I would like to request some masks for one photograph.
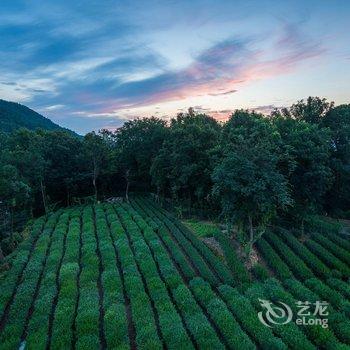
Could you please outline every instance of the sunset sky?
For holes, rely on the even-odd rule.
[[[223,119],[235,108],[250,108],[265,112],[275,107],[286,106],[310,95],[325,97],[338,103],[350,103],[350,0],[258,1],[205,1],[134,1],[100,0],[70,1],[0,0],[0,98],[25,104],[61,125],[83,134],[93,129],[119,127],[125,120],[141,116],[155,116],[168,118],[191,106],[196,109]]]

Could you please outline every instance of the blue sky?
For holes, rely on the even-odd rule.
[[[153,1],[80,0],[73,1],[1,0],[0,8],[0,98],[23,103],[62,125],[82,133],[95,129],[119,127],[126,119],[153,115],[167,119],[190,106],[223,120],[235,108],[252,108],[265,112],[275,107],[286,106],[309,95],[325,97],[338,103],[350,103],[350,2],[346,0],[322,1],[305,0],[301,1],[233,1],[208,0],[176,1]]]

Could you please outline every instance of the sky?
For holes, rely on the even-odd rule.
[[[24,104],[63,126],[82,134],[103,128],[113,129],[122,125],[125,120],[153,116],[168,119],[190,107],[224,121],[237,108],[252,109],[266,113],[277,107],[287,106],[310,95],[324,97],[338,104],[350,103],[350,0],[298,0],[290,1],[248,0],[134,1],[112,0],[0,0],[0,98]]]

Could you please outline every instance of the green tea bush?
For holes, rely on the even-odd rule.
[[[325,300],[329,301],[335,309],[345,313],[349,318],[350,314],[350,302],[345,299],[340,293],[333,289],[329,287],[321,281],[317,279],[313,278],[305,281],[305,285],[319,295]]]
[[[54,215],[49,217],[41,234],[37,242],[36,247],[27,265],[21,282],[18,286],[8,314],[8,322],[5,326],[0,336],[0,344],[6,344],[2,347],[5,349],[13,349],[19,346],[20,339],[26,323],[26,318],[38,284],[40,275],[45,266],[45,259],[50,251],[50,243],[54,229],[58,220],[58,216]]]
[[[328,278],[332,275],[330,269],[314,254],[303,244],[290,232],[282,229],[278,229],[277,232],[283,241],[292,249],[294,253],[298,255],[311,270],[319,277],[324,278]]]
[[[256,246],[266,262],[269,266],[275,273],[277,277],[283,280],[284,279],[293,277],[292,273],[288,267],[282,260],[269,244],[267,243],[265,239],[261,238],[256,242]]]
[[[344,276],[349,277],[350,275],[350,268],[345,264],[337,258],[326,249],[318,243],[312,240],[307,240],[305,243],[308,248],[322,260],[329,266],[333,267],[335,269],[339,270]]]
[[[225,257],[225,259],[232,273],[235,285],[240,285],[244,283],[250,283],[250,277],[248,272],[239,258],[229,238],[224,234],[220,231],[217,231],[215,235],[216,240],[218,241],[220,245],[223,250]]]
[[[336,290],[342,294],[346,299],[350,300],[350,287],[349,283],[348,283],[336,278],[329,278],[326,282],[330,287]]]
[[[201,308],[197,304],[188,288],[184,285],[181,285],[173,291],[174,298],[179,306],[179,308],[184,315],[184,319],[186,324],[199,348],[206,349],[225,349],[224,345],[220,341],[215,331],[212,327],[207,319],[202,312]]]
[[[254,264],[256,265],[253,265],[251,270],[253,274],[254,277],[260,281],[264,281],[270,277],[270,274],[268,270],[262,265],[258,263]]]
[[[316,348],[307,338],[300,328],[293,322],[283,325],[276,326],[272,328],[273,333],[280,337],[284,343],[288,346],[289,349],[297,350],[302,349],[315,350]],[[270,299],[270,295],[265,289],[265,284],[259,283],[254,283],[246,290],[245,295],[250,301],[256,310],[256,312],[263,311],[259,301],[259,299]],[[291,301],[294,302],[294,300]]]
[[[281,339],[274,337],[271,329],[263,325],[256,316],[256,311],[247,298],[242,295],[236,290],[231,287],[226,285],[221,285],[218,289],[220,293],[230,310],[239,322],[246,333],[264,350],[277,349],[288,349]]]
[[[256,348],[250,339],[243,331],[228,309],[226,305],[216,294],[211,288],[209,284],[202,279],[197,277],[190,282],[190,288],[198,301],[207,311],[213,321],[221,332],[231,348],[250,349]]]
[[[350,344],[350,322],[344,314],[337,312],[329,305],[326,310],[328,314],[325,318],[327,318],[329,325],[339,340],[347,344]],[[292,279],[284,281],[284,286],[292,293],[294,297],[302,301],[307,301],[313,303],[324,299],[316,293],[312,291],[300,282],[296,280]],[[315,307],[313,304],[311,307]]]
[[[271,231],[270,231],[265,234],[266,239],[279,255],[287,264],[295,276],[303,280],[314,277],[313,273],[311,271],[299,257],[285,244],[280,240],[278,236]]]
[[[36,242],[43,230],[46,221],[44,217],[42,217],[34,221],[31,229],[31,233],[28,239],[22,241],[17,249],[17,253],[9,262],[11,266],[10,270],[0,275],[1,290],[0,291],[0,318],[1,318],[5,309],[7,304],[9,303],[14,292],[18,281],[22,273],[25,273],[25,267],[26,267],[32,251],[36,248]]]
[[[349,265],[350,265],[350,252],[338,245],[332,242],[328,237],[318,234],[312,234],[312,238],[318,243],[322,245],[325,249],[329,250],[333,255],[341,260],[345,263]]]
[[[40,285],[37,298],[34,305],[34,309],[28,325],[27,345],[31,348],[45,348],[48,340],[49,324],[50,316],[52,317],[50,308],[48,311],[48,305],[53,304],[55,296],[59,293],[56,284],[56,278],[59,279],[60,271],[60,263],[65,254],[64,243],[65,238],[69,233],[68,227],[69,217],[68,211],[66,210],[65,215],[61,215],[53,232],[50,250],[47,258],[45,267],[43,271],[43,276]]]
[[[332,331],[328,328],[324,328],[320,325],[306,325],[301,327],[302,329],[317,347],[321,347],[332,348],[335,346],[341,345],[337,339]],[[291,294],[285,291],[278,281],[270,279],[264,282],[264,287],[270,300],[275,302],[282,301],[288,304],[296,315],[298,311],[296,305],[296,301]],[[304,346],[298,347],[304,349]],[[309,316],[312,318],[313,316]]]

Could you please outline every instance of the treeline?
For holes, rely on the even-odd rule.
[[[91,200],[122,193],[127,197],[130,191],[152,191],[160,197],[171,198],[174,202],[185,203],[192,207],[217,210],[227,222],[238,224],[252,236],[260,234],[271,220],[278,217],[290,220],[301,226],[308,215],[319,213],[342,217],[349,215],[350,194],[350,105],[335,106],[324,99],[310,97],[287,108],[273,111],[269,117],[253,112],[242,110],[235,111],[226,123],[220,123],[210,116],[196,113],[191,109],[186,113],[178,115],[168,123],[155,117],[128,121],[114,132],[104,131],[88,134],[83,138],[59,131],[30,131],[23,129],[0,136],[0,195],[6,236],[1,245],[6,254],[17,244],[10,223],[16,213],[24,212],[34,216],[51,210],[56,205],[70,205],[78,202],[83,196],[91,196]]]

